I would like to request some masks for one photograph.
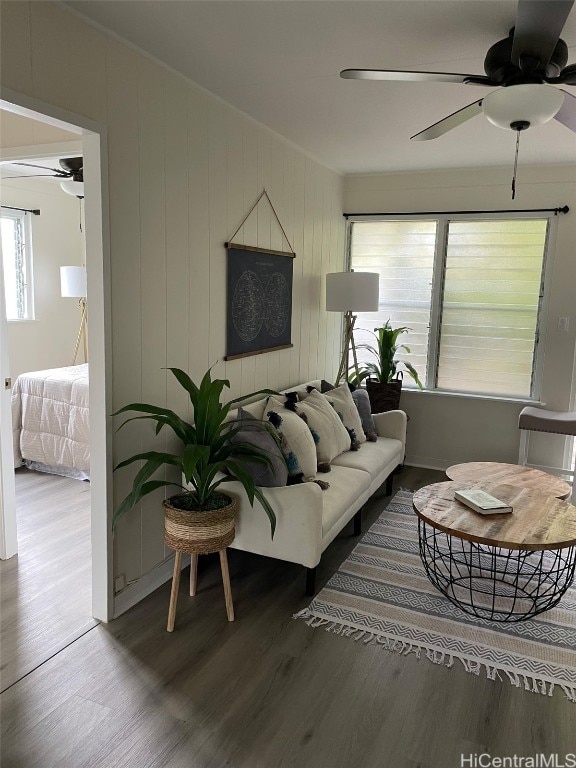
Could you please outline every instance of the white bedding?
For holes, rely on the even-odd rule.
[[[89,391],[88,364],[24,373],[17,378],[12,391],[12,413],[15,467],[23,463],[32,468],[83,478],[89,478],[90,457],[89,444]]]

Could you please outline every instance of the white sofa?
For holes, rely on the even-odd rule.
[[[360,533],[360,515],[362,506],[383,483],[387,480],[387,492],[391,493],[392,472],[405,460],[406,414],[398,409],[389,412],[374,415],[378,436],[377,442],[364,442],[358,451],[346,451],[333,460],[330,473],[317,475],[331,485],[326,491],[313,482],[263,490],[276,514],[277,522],[275,534],[272,540],[266,513],[256,500],[252,509],[240,482],[226,483],[225,490],[234,493],[239,499],[235,539],[230,546],[237,549],[300,564],[309,569],[307,577],[307,593],[314,591],[314,570],[319,563],[323,552],[349,521],[356,516],[355,532]],[[306,385],[299,385],[287,391],[305,389]],[[320,389],[320,381],[308,383]]]

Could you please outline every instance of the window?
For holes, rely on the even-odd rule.
[[[2,255],[6,310],[7,320],[12,321],[33,319],[33,314],[31,262],[31,237],[29,217],[25,212],[2,210],[1,219],[1,233]]]
[[[544,266],[550,221],[548,217],[452,217],[441,217],[351,221],[350,266],[357,271],[372,271],[380,273],[380,308],[378,313],[358,313],[356,343],[372,340],[369,331],[390,319],[392,326],[407,326],[411,330],[399,338],[411,349],[397,357],[407,359],[414,365],[427,389],[438,391],[516,397],[534,397],[539,317],[543,293]],[[368,359],[367,352],[360,350],[359,359]],[[413,386],[409,376],[404,385]]]

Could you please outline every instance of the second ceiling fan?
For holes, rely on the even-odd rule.
[[[10,165],[36,169],[44,171],[44,173],[20,174],[17,176],[9,176],[4,178],[11,179],[52,177],[61,180],[60,185],[63,191],[79,198],[84,198],[84,170],[82,157],[71,157],[59,159],[60,168],[56,168],[27,162],[12,162]]]
[[[576,86],[576,64],[567,65],[568,47],[560,37],[567,19],[574,4],[574,0],[519,0],[515,24],[508,36],[490,47],[484,61],[485,75],[419,71],[359,69],[344,69],[339,75],[345,79],[433,82],[449,82],[499,88],[499,89],[453,113],[411,137],[415,140],[427,140],[437,138],[482,112],[493,124],[519,132],[554,118],[576,133],[576,97],[563,89],[553,87],[559,85]]]

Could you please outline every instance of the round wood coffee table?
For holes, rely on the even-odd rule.
[[[452,480],[460,482],[466,482],[473,486],[479,485],[483,488],[486,482],[497,482],[512,485],[519,485],[563,499],[568,499],[572,492],[571,486],[560,478],[549,474],[543,471],[531,468],[526,466],[496,462],[469,462],[452,465],[446,471],[446,475]]]
[[[468,613],[480,618],[504,622],[521,621],[548,610],[558,603],[573,581],[576,565],[576,507],[560,499],[518,486],[499,483],[482,483],[482,488],[513,507],[512,513],[485,515],[478,514],[454,498],[454,490],[470,487],[470,483],[444,482],[424,487],[414,494],[413,505],[418,517],[420,555],[430,581],[452,602]]]

